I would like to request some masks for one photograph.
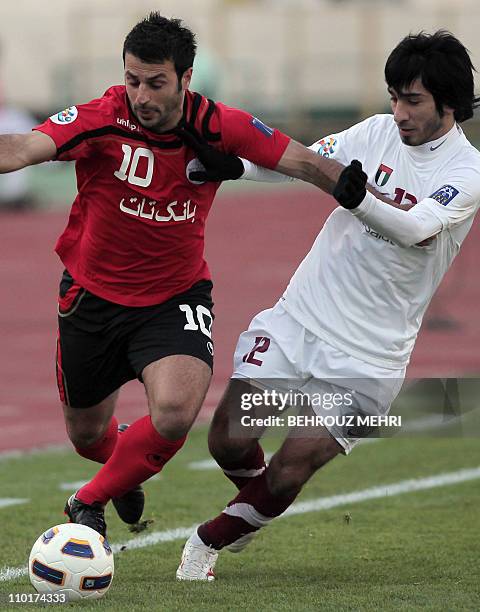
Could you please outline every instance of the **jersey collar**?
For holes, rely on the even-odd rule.
[[[464,132],[456,122],[451,130],[439,138],[421,145],[413,146],[402,143],[403,146],[409,155],[414,159],[420,161],[430,161],[444,155],[447,150],[450,150],[453,145],[460,139]]]

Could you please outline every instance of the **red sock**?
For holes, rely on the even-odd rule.
[[[118,422],[114,415],[112,417],[106,433],[98,441],[86,447],[81,447],[75,446],[75,449],[79,455],[96,462],[104,464],[112,454],[117,441],[118,431]]]
[[[253,479],[261,475],[264,471],[266,467],[263,450],[259,443],[257,441],[256,445],[250,453],[240,461],[227,463],[226,461],[219,464],[227,477],[236,485],[238,489],[242,489],[246,485]]]
[[[119,437],[112,455],[94,478],[77,492],[77,498],[88,504],[99,502],[104,505],[113,497],[119,497],[126,493],[160,471],[169,460],[182,446],[185,441],[186,437],[173,441],[163,438],[156,430],[152,424],[150,416],[145,416],[133,423]]]
[[[205,544],[219,550],[235,541],[244,535],[253,532],[266,525],[275,517],[279,516],[291,505],[297,494],[286,496],[275,496],[268,490],[265,473],[260,476],[251,480],[228,505],[222,513],[212,520],[199,526],[197,533]]]

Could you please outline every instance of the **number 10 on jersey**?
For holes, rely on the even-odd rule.
[[[147,187],[151,184],[154,166],[154,155],[151,150],[141,147],[136,148],[132,155],[132,146],[122,143],[123,159],[120,169],[114,172],[114,176],[123,181],[128,181],[130,184],[142,187]],[[136,174],[139,162],[142,157],[147,160],[147,166],[146,175],[142,177]]]

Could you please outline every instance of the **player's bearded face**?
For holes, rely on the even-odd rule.
[[[180,86],[173,62],[169,60],[162,63],[149,64],[143,62],[128,52],[125,57],[125,80],[127,95],[133,112],[140,124],[148,129],[159,132],[163,132],[174,128],[182,116],[184,95],[191,79],[191,69],[187,70],[181,79]]]
[[[399,92],[389,87],[392,109],[402,142],[411,146],[417,146],[438,139],[452,128],[454,123],[453,110],[445,106],[442,117],[439,113],[432,95],[423,85],[419,78]]]

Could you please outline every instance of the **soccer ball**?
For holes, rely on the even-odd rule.
[[[112,551],[106,539],[93,529],[84,525],[71,523],[56,525],[44,532],[34,544],[29,557],[29,574],[32,585],[40,593],[53,593],[64,594],[67,602],[83,599],[96,599],[102,597],[110,587],[114,573],[114,560]]]

